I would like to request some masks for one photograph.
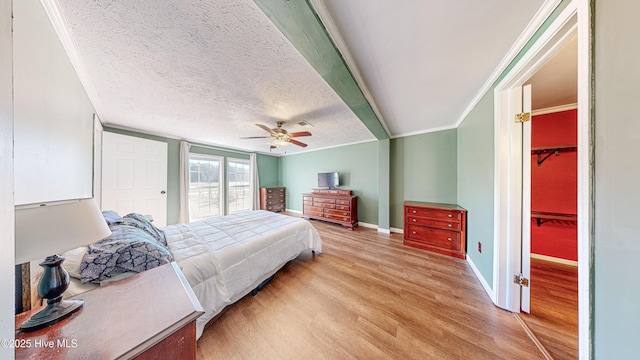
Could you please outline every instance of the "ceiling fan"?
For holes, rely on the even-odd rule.
[[[244,137],[240,139],[272,138],[273,139],[269,142],[270,146],[270,150],[281,146],[285,146],[293,144],[303,147],[307,147],[308,145],[292,138],[307,136],[313,135],[307,131],[289,133],[281,126],[285,123],[282,121],[276,121],[276,128],[271,129],[266,126],[262,124],[254,124],[263,129],[269,133],[269,136],[264,136]]]

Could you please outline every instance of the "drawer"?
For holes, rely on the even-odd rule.
[[[319,207],[311,206],[304,206],[303,208],[303,212],[306,213],[310,211],[312,211],[317,212],[321,214],[325,212],[324,211],[323,208]]]
[[[284,211],[284,206],[280,205],[268,205],[266,208],[266,210],[271,211]]]
[[[335,200],[335,203],[337,204],[344,205],[348,205],[346,206],[350,205],[350,200],[346,200],[339,199]]]
[[[313,201],[313,197],[311,196],[303,196],[303,201]]]
[[[275,204],[284,203],[284,198],[283,198],[277,197],[279,198],[267,199],[266,202],[268,204]]]
[[[329,209],[328,208],[325,212],[328,214],[340,216],[344,216],[348,217],[349,216],[349,212],[348,211]]]
[[[284,188],[267,188],[266,190],[267,194],[283,194],[284,192]]]
[[[453,250],[460,250],[460,233],[446,230],[427,227],[414,225],[409,225],[407,228],[406,238],[413,241],[420,242],[425,244]]]
[[[315,207],[330,208],[332,209],[335,208],[335,204],[333,203],[319,203],[314,201],[314,205]]]
[[[276,200],[280,200],[284,199],[284,196],[282,196],[279,194],[266,194],[268,195],[263,198],[268,201]]]
[[[324,216],[324,210],[321,208],[308,206],[304,206],[303,209],[303,214],[308,215],[318,216],[320,217]]]
[[[305,200],[303,202],[303,206],[313,206],[313,201]]]
[[[314,197],[313,200],[316,203],[328,203],[335,204],[335,200],[331,198],[322,198]]]
[[[341,210],[349,211],[350,210],[350,206],[346,205],[338,205],[338,203],[335,207],[336,209]]]
[[[461,221],[461,212],[452,210],[437,209],[429,208],[407,207],[406,210],[406,216],[426,217],[434,219],[447,219],[455,221]]]
[[[455,231],[461,231],[461,226],[460,222],[455,221],[439,220],[411,216],[407,216],[407,225],[411,224],[416,225],[421,225],[431,227],[433,227]]]
[[[329,214],[325,214],[325,217],[330,219],[339,221],[344,222],[349,222],[350,220],[349,216],[342,216]]]

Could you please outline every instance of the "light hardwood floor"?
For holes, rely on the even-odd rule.
[[[283,267],[271,282],[255,297],[249,295],[230,307],[203,335],[198,342],[197,355],[200,360],[217,359],[540,359],[544,358],[512,314],[493,305],[466,261],[403,246],[401,234],[380,234],[376,230],[359,227],[354,232],[335,225],[313,221],[323,240],[323,254],[315,256],[308,251]]]
[[[578,359],[578,276],[576,267],[559,264],[537,259],[531,259],[531,314],[522,314],[522,318],[554,359]]]

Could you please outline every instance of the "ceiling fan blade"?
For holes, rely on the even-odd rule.
[[[257,126],[263,129],[271,134],[274,134],[274,131],[268,127],[262,124],[254,124]]]
[[[254,136],[252,137],[242,137],[239,139],[251,139],[266,138],[270,138],[270,136]]]
[[[306,131],[301,131],[303,132],[299,132],[289,133],[288,135],[293,138],[294,137],[312,136],[312,134],[310,132]]]
[[[307,147],[308,145],[299,141],[292,139],[289,140],[289,141],[294,144],[302,147]]]

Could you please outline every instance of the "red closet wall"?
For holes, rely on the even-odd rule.
[[[531,154],[531,211],[573,214],[577,214],[577,152],[573,151],[561,152],[559,156],[552,155],[538,167],[537,162],[537,155]],[[575,222],[561,221],[550,221],[537,226],[536,220],[532,218],[531,229],[531,253],[569,260],[577,261],[577,226]],[[571,145],[577,144],[577,110],[569,110],[560,112],[535,116],[532,119],[532,147]]]

